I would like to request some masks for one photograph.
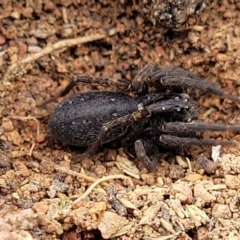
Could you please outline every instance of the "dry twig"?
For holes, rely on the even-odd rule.
[[[88,196],[97,185],[103,182],[114,179],[130,179],[130,178],[124,175],[120,174],[116,175],[102,177],[101,179],[99,179],[92,184],[85,192],[85,193],[76,200],[73,202],[73,206],[77,204],[80,201]]]
[[[96,34],[87,36],[70,39],[62,40],[55,43],[53,45],[47,46],[39,52],[32,54],[27,55],[26,57],[18,61],[17,61],[10,66],[8,68],[3,78],[3,82],[5,82],[5,84],[8,84],[7,80],[8,81],[15,75],[21,75],[20,69],[23,69],[24,65],[28,63],[32,62],[56,50],[63,48],[68,48],[77,45],[102,39],[107,38],[105,37],[113,35],[116,33],[115,29],[110,29],[109,34],[103,33]]]
[[[71,170],[64,167],[60,167],[56,165],[55,168],[56,171],[61,171],[59,172],[65,173],[69,175],[73,176],[86,180],[90,182],[94,182],[98,180],[98,179],[93,178],[88,176],[85,174],[76,172],[76,171]]]

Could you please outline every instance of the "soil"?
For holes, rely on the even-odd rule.
[[[150,240],[171,239],[240,239],[240,199],[239,186],[240,182],[239,135],[229,132],[204,133],[204,138],[236,140],[235,146],[221,148],[219,158],[217,148],[201,148],[193,147],[188,151],[192,154],[173,156],[170,152],[163,154],[154,172],[148,172],[141,163],[134,162],[119,146],[105,147],[91,159],[85,159],[78,163],[71,160],[78,150],[55,141],[48,132],[47,123],[49,115],[62,97],[41,108],[41,103],[60,92],[76,74],[132,80],[138,71],[148,63],[153,63],[163,68],[180,67],[210,81],[219,83],[224,91],[234,95],[240,95],[240,0],[205,0],[206,8],[194,13],[195,6],[189,6],[190,11],[184,11],[184,16],[171,21],[173,15],[166,14],[156,17],[156,11],[151,10],[151,2],[158,9],[160,1],[115,1],[105,0],[93,1],[75,0],[30,1],[2,0],[0,4],[0,105],[1,119],[0,134],[2,142],[0,153],[0,239],[8,240],[23,239],[77,239],[146,239]],[[239,105],[227,99],[221,99],[208,93],[191,90],[189,94],[198,101],[199,119],[205,122],[230,124],[240,122]],[[75,88],[70,94],[91,89],[89,85],[82,85]],[[199,4],[203,1],[189,1],[189,4]]]

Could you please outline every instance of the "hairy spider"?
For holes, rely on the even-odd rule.
[[[115,140],[119,140],[122,146],[127,149],[134,148],[136,156],[139,160],[143,161],[148,170],[153,170],[159,158],[158,155],[161,147],[169,148],[182,147],[194,145],[206,146],[207,145],[228,145],[234,142],[225,140],[202,139],[197,137],[196,132],[203,132],[207,130],[216,131],[240,131],[240,125],[207,124],[197,120],[196,103],[183,91],[187,87],[192,87],[212,93],[222,98],[226,98],[239,103],[240,99],[236,96],[225,93],[221,90],[217,83],[205,81],[194,75],[184,70],[180,69],[164,70],[152,64],[148,64],[142,69],[132,81],[103,78],[94,78],[86,76],[75,76],[72,81],[63,92],[51,99],[45,102],[45,104],[57,97],[66,95],[75,85],[82,83],[87,83],[93,85],[112,86],[116,87],[123,92],[115,91],[91,91],[84,93],[75,94],[64,100],[58,105],[50,116],[48,126],[53,136],[57,139],[67,144],[84,147],[88,147],[86,154],[93,155],[101,145]],[[133,92],[136,96],[132,97],[126,94],[126,92]],[[149,91],[150,87],[156,90],[152,92]],[[178,87],[178,91],[174,92],[175,87]],[[179,86],[182,90],[179,94]],[[149,159],[152,154],[153,158]]]

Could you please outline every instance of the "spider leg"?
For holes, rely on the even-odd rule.
[[[61,93],[59,93],[57,97],[64,96],[75,86],[82,83],[89,84],[92,86],[98,86],[111,87],[115,87],[122,91],[128,91],[137,89],[139,93],[140,92],[148,92],[144,90],[147,87],[143,84],[148,81],[147,80],[154,70],[156,70],[156,66],[152,64],[148,64],[141,70],[138,73],[134,79],[135,81],[130,82],[130,81],[123,79],[106,78],[102,77],[93,77],[81,75],[74,75],[71,81]],[[136,86],[133,85],[132,82],[136,84]]]
[[[150,158],[147,156],[146,151],[143,142],[141,139],[138,139],[134,144],[135,152],[138,159],[143,162],[148,171],[153,171],[155,168],[159,160],[159,155],[158,148],[155,149],[158,151],[155,151],[154,158],[151,162]]]
[[[72,81],[73,82],[68,85],[72,84],[73,85],[71,88],[76,85],[80,84],[81,83],[86,83],[91,85],[92,86],[99,86],[110,87],[112,86],[117,88],[122,91],[129,91],[131,88],[131,82],[127,80],[121,79],[108,78],[100,77],[94,77],[78,75],[75,75],[72,80]]]
[[[122,117],[120,117],[114,120],[103,125],[96,140],[93,144],[93,145],[89,147],[87,151],[89,154],[90,155],[94,155],[94,154],[98,148],[102,143],[104,139],[110,131],[115,131],[122,128],[123,129],[127,129],[128,125],[130,126],[132,123],[138,121],[143,118],[151,114],[149,112],[148,110],[144,108],[143,111],[136,111],[131,114],[126,115]],[[127,131],[126,130],[122,132],[124,133],[123,134]],[[120,137],[119,134],[118,137]]]
[[[189,100],[188,102],[189,96],[186,94],[179,94],[179,95],[169,99],[153,103],[145,108],[150,112],[155,113],[175,112],[174,111],[180,112],[181,109],[188,109],[189,107]]]
[[[129,91],[131,88],[131,82],[127,80],[117,79],[106,78],[96,77],[96,78],[88,76],[76,75],[74,75],[70,83],[66,86],[64,90],[58,93],[54,96],[48,99],[42,103],[41,104],[40,106],[44,106],[49,103],[56,100],[57,98],[62,97],[68,94],[73,87],[82,83],[88,84],[92,86],[101,86],[110,87],[112,86],[117,88],[122,91]]]
[[[168,146],[174,147],[181,146],[183,147],[195,145],[200,146],[208,146],[225,145],[234,145],[234,142],[232,141],[222,140],[206,139],[190,138],[176,137],[178,136],[168,135],[163,134],[159,137],[159,141],[164,144]]]
[[[158,69],[156,65],[152,64],[148,64],[144,66],[145,67],[141,69],[134,78],[131,83],[131,87],[132,91],[138,94],[142,94],[148,92],[148,83],[149,79],[153,72],[154,72]]]
[[[153,166],[153,164],[149,158],[146,154],[145,148],[142,141],[140,140],[136,140],[134,146],[136,155],[139,160],[142,161],[148,170],[151,171],[153,170],[155,166]]]
[[[195,75],[189,72],[182,69],[178,69],[166,70],[159,68],[152,73],[149,77],[148,75],[148,82],[156,85],[156,84],[160,86],[173,86],[188,87],[197,88],[204,91],[207,91],[218,96],[222,98],[227,98],[235,102],[240,102],[240,98],[236,96],[229,94],[228,94],[221,90],[220,85],[215,82],[206,81]]]
[[[6,143],[2,140],[0,138],[0,149],[3,150],[7,148],[7,147]]]
[[[240,131],[240,124],[229,125],[219,124],[208,124],[200,122],[192,122],[188,123],[180,122],[172,122],[170,123],[163,123],[162,128],[163,131],[166,132],[193,132],[197,131],[202,132],[209,130],[210,131]]]
[[[71,88],[76,85],[80,83],[85,83],[97,86],[99,85],[103,86],[108,87],[112,86],[117,88],[122,91],[132,91],[139,94],[147,93],[148,91],[148,87],[147,83],[149,79],[149,78],[152,74],[154,72],[158,69],[156,65],[152,64],[148,64],[140,70],[131,82],[127,80],[122,79],[100,78],[101,77],[96,78],[85,76],[78,75],[74,76],[72,82],[74,82],[75,83],[70,83],[71,87]]]

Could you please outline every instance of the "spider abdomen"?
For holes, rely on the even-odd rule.
[[[138,104],[134,98],[119,92],[101,91],[92,91],[84,93],[80,93],[63,100],[53,111],[49,119],[48,126],[52,135],[58,140],[70,145],[81,146],[79,147],[91,146],[94,141],[96,140],[101,129],[104,124],[123,116],[130,114],[133,112],[138,110]],[[102,142],[103,144],[115,140],[126,133],[128,126],[122,128],[115,131],[111,131],[105,137]]]

